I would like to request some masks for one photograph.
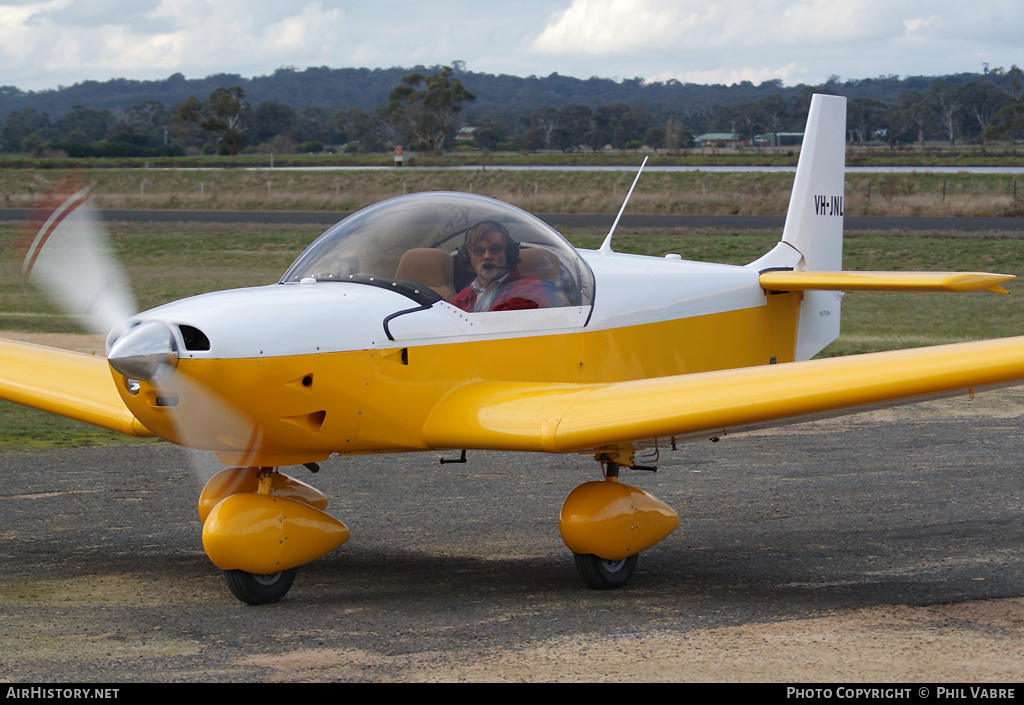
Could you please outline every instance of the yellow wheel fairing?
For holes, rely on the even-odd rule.
[[[638,488],[612,481],[594,481],[578,486],[567,497],[560,512],[559,529],[564,542],[573,553],[594,555],[606,560],[619,560],[638,553],[664,539],[679,525],[679,515],[662,501]]]
[[[321,511],[304,503],[271,495],[247,494],[233,494],[216,505],[208,516],[203,529],[203,544],[208,556],[215,565],[223,570],[241,570],[254,574],[272,574],[308,563],[343,544],[349,537],[349,530],[345,525]]]
[[[224,469],[213,476],[203,488],[198,504],[199,519],[204,523],[212,509],[225,498],[234,494],[257,493],[259,469],[254,467],[234,467]],[[301,502],[322,511],[328,507],[328,499],[324,494],[315,488],[294,478],[279,472],[274,472],[271,476],[271,496],[282,497]]]

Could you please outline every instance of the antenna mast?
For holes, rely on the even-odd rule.
[[[614,221],[608,234],[600,247],[600,252],[612,252],[610,244],[614,232],[630,198],[649,157],[645,156],[643,161],[634,180]]]

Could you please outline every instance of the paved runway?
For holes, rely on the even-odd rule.
[[[322,489],[332,500],[328,511],[350,526],[353,538],[341,548],[299,571],[295,586],[282,603],[255,608],[237,603],[203,552],[195,506],[199,485],[186,453],[163,442],[0,455],[3,572],[0,576],[0,679],[17,682],[258,681],[279,677],[282,663],[327,661],[321,669],[296,678],[393,680],[453,677],[459,667],[498,653],[515,654],[550,643],[623,644],[621,659],[636,665],[634,680],[644,680],[644,640],[671,638],[700,641],[712,629],[791,623],[883,605],[927,605],[1024,596],[1024,487],[1024,387],[967,399],[961,398],[748,434],[662,452],[657,473],[628,472],[622,479],[654,493],[681,512],[681,526],[672,536],[643,554],[633,582],[623,591],[599,592],[583,588],[556,530],[560,502],[577,483],[597,478],[597,466],[590,458],[472,452],[466,465],[440,465],[435,454],[330,459],[316,477],[301,468],[292,473]],[[1024,621],[983,637],[1019,645]],[[558,674],[567,680],[601,679],[585,665]],[[669,670],[672,680],[695,677]],[[402,668],[417,658],[415,675]]]

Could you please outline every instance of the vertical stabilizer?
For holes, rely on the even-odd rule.
[[[846,97],[815,94],[812,99],[781,243],[772,251],[749,266],[761,270],[773,267],[790,267],[799,271],[840,271],[842,266],[846,120]],[[819,291],[805,291],[801,303],[796,348],[796,360],[809,359],[839,336],[841,292]]]

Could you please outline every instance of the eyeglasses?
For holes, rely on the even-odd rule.
[[[504,251],[504,245],[493,245],[487,248],[481,247],[476,247],[470,250],[471,254],[476,257],[481,257],[488,253],[492,255],[501,255]]]

